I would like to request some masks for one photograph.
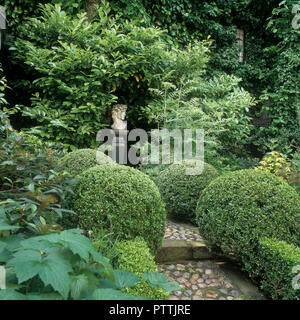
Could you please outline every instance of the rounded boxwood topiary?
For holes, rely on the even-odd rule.
[[[141,278],[142,274],[148,271],[157,272],[158,269],[153,257],[150,252],[147,244],[143,238],[137,237],[136,239],[117,242],[115,248],[117,258],[116,265],[117,269],[126,270],[133,272],[140,277],[140,283],[133,287],[128,287],[122,290],[126,293],[133,294],[131,295],[146,297],[153,300],[169,300],[169,293],[165,291],[161,288],[154,288],[149,285],[146,281]]]
[[[260,239],[265,237],[274,238],[285,241],[291,244],[300,245],[300,199],[295,190],[286,183],[283,179],[268,172],[257,170],[248,169],[232,172],[224,175],[214,180],[203,192],[198,204],[196,212],[196,220],[200,230],[201,235],[208,241],[210,246],[221,249],[222,253],[243,263],[246,270],[251,274],[255,271],[257,276],[259,272],[259,266],[254,265],[257,258],[258,244]]]
[[[57,168],[58,172],[66,171],[72,175],[75,176],[92,167],[97,165],[106,163],[115,164],[115,163],[110,157],[99,151],[92,149],[80,149],[75,151],[74,151],[67,154],[59,160]]]
[[[195,212],[200,195],[204,188],[213,180],[218,176],[217,171],[210,165],[197,160],[192,161],[188,160],[178,164],[173,164],[161,172],[156,180],[155,180],[161,193],[162,197],[166,204],[167,213],[177,218],[193,222],[195,218]],[[187,170],[198,168],[203,168],[203,169],[201,174],[188,174]]]
[[[131,239],[141,235],[146,241],[153,254],[160,248],[165,230],[165,225],[166,215],[164,202],[162,200],[158,188],[151,179],[144,174],[137,170],[129,167],[117,165],[104,164],[100,166],[96,166],[87,170],[77,177],[79,182],[76,186],[75,191],[74,211],[78,214],[79,226],[85,230],[97,233],[101,230],[106,230],[120,240]]]

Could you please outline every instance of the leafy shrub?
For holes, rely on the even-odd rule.
[[[285,155],[278,152],[273,151],[266,154],[260,162],[258,167],[254,168],[257,170],[265,170],[274,174],[285,178],[286,177],[291,173],[291,166],[286,156]]]
[[[144,296],[154,300],[168,300],[169,296],[167,292],[160,288],[154,288],[149,285],[145,280],[141,278],[143,273],[149,271],[153,272],[157,272],[157,267],[154,261],[154,258],[151,254],[148,247],[146,242],[141,238],[135,238],[137,239],[124,241],[117,243],[116,248],[117,259],[116,264],[119,269],[128,270],[134,273],[140,277],[141,281],[137,286],[124,289],[124,292],[134,295],[140,296]]]
[[[79,182],[76,187],[75,192],[74,210],[78,215],[80,227],[87,231],[91,231],[97,233],[103,229],[123,239],[131,239],[141,235],[146,241],[153,253],[157,251],[161,245],[162,240],[165,230],[165,220],[166,216],[164,204],[160,196],[159,191],[155,184],[144,174],[139,171],[129,167],[105,164],[106,165],[96,166],[84,172],[78,176]]]
[[[230,75],[220,74],[211,79],[207,79],[204,75],[199,76],[192,73],[189,76],[185,75],[181,78],[179,84],[164,82],[162,90],[152,89],[153,99],[147,107],[148,116],[150,120],[169,130],[176,129],[203,129],[205,133],[205,147],[206,153],[212,149],[223,149],[231,151],[237,151],[247,142],[253,127],[250,122],[250,116],[249,109],[254,106],[256,102],[249,93],[240,87],[240,79]],[[199,72],[197,69],[194,73]]]
[[[162,197],[166,204],[167,213],[176,217],[194,222],[197,203],[202,192],[209,183],[218,176],[217,171],[210,165],[205,163],[204,165],[199,161],[192,163],[185,161],[180,164],[173,164],[161,172],[156,180],[158,186],[161,193]],[[203,172],[198,175],[189,175],[185,172],[188,168],[203,167]]]
[[[162,171],[166,169],[170,164],[149,164],[141,163],[138,167],[138,169],[142,172],[146,174],[156,183],[157,178],[158,178]]]
[[[260,274],[261,279],[260,284],[261,289],[269,295],[273,299],[296,300],[300,300],[300,289],[294,289],[292,285],[297,285],[299,288],[299,281],[295,281],[300,277],[296,275],[299,273],[299,269],[293,272],[293,268],[300,266],[300,248],[293,245],[288,244],[284,241],[279,241],[275,239],[270,239],[266,238],[259,241],[258,259],[257,260],[261,267],[262,272]]]
[[[54,227],[53,223],[65,213],[71,213],[64,206],[64,202],[67,197],[72,194],[75,181],[56,172],[56,163],[59,155],[54,150],[44,146],[36,145],[33,141],[34,137],[29,137],[16,131],[11,127],[7,113],[0,111],[0,201],[4,207],[9,213],[9,220],[13,223],[27,230],[36,231],[41,228],[46,232],[46,227],[41,218],[45,220],[49,228]]]
[[[63,172],[61,171],[66,171],[72,175],[75,176],[92,167],[104,163],[109,163],[113,164],[115,162],[111,158],[107,156],[103,153],[99,151],[91,149],[80,149],[69,153],[59,160],[58,165],[58,171]]]
[[[168,55],[167,44],[160,39],[165,32],[153,27],[146,28],[137,26],[134,22],[126,22],[117,25],[115,19],[111,16],[108,2],[103,1],[93,20],[88,21],[85,13],[81,13],[74,17],[66,14],[59,5],[54,6],[49,4],[42,7],[41,14],[38,18],[30,18],[18,28],[18,37],[12,45],[12,59],[34,76],[34,82],[23,81],[25,87],[31,96],[32,107],[22,108],[23,115],[34,119],[39,123],[34,131],[46,140],[62,141],[72,147],[88,147],[96,145],[95,137],[98,130],[110,124],[110,115],[111,107],[118,99],[123,102],[138,105],[147,93],[149,86],[156,86],[163,75],[168,59],[164,59]],[[137,118],[139,107],[132,107],[130,114]]]
[[[241,262],[250,274],[258,275],[260,271],[252,269],[252,265],[256,262],[258,241],[263,237],[275,237],[279,240],[284,240],[290,244],[300,245],[300,235],[300,199],[295,190],[279,177],[267,172],[248,169],[229,173],[215,179],[203,192],[198,204],[196,212],[196,220],[202,236],[209,241],[210,247],[218,247],[224,254]]]
[[[87,300],[134,300],[142,298],[121,292],[122,289],[138,285],[140,281],[139,277],[130,271],[122,270],[114,270],[108,260],[96,251],[89,239],[80,234],[84,231],[79,229],[67,230],[46,235],[26,238],[21,234],[9,234],[18,231],[18,226],[10,224],[6,212],[0,206],[0,264],[5,266],[6,274],[6,281],[7,289],[0,290],[0,300],[77,300],[82,299]],[[152,280],[147,273],[143,275],[149,286],[156,287]],[[159,281],[162,276],[158,273],[153,273],[151,277]],[[165,286],[171,285],[164,274],[165,281],[158,284]],[[1,237],[2,232],[9,232],[7,236]]]

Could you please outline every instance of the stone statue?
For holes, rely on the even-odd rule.
[[[115,130],[127,130],[127,121],[125,120],[126,114],[127,106],[123,104],[117,104],[113,106],[112,111],[112,118],[114,122],[111,128]]]

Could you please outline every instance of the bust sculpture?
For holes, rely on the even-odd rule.
[[[112,118],[114,122],[111,128],[115,130],[127,130],[127,121],[125,120],[126,114],[127,106],[123,104],[117,104],[113,106],[112,111]]]

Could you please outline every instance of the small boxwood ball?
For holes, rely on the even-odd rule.
[[[169,293],[158,287],[155,288],[150,286],[146,281],[142,279],[142,274],[148,271],[157,272],[158,269],[153,257],[150,252],[147,244],[143,238],[137,237],[136,239],[132,240],[121,241],[116,243],[116,263],[117,269],[123,270],[127,270],[133,272],[141,278],[139,284],[133,287],[126,287],[121,291],[137,296],[146,297],[153,300],[169,300]]]
[[[218,176],[217,172],[211,165],[202,162],[198,160],[194,161],[184,161],[179,164],[173,164],[161,172],[156,180],[155,180],[161,193],[162,197],[166,204],[166,209],[168,214],[180,220],[194,222],[195,218],[195,212],[198,200],[201,195],[201,193],[208,184]],[[200,174],[187,174],[187,170],[195,170],[195,168],[204,168]]]
[[[79,226],[87,231],[91,231],[96,234],[101,230],[107,230],[111,235],[119,240],[133,239],[137,236],[143,237],[147,243],[152,253],[156,253],[159,248],[160,248],[165,231],[165,225],[166,215],[164,202],[162,200],[158,188],[151,179],[141,172],[132,168],[118,165],[104,164],[105,165],[96,166],[87,170],[77,177],[79,181],[75,189],[74,211],[78,214]]]
[[[86,170],[96,165],[108,163],[113,164],[115,163],[110,157],[99,151],[92,149],[80,149],[69,153],[59,160],[58,164],[58,168],[57,168],[59,172],[66,171],[72,175],[76,176]]]
[[[251,274],[252,269],[257,270],[258,266],[254,266],[257,259],[257,250],[259,239],[266,237],[281,240],[285,240],[288,244],[300,245],[300,198],[294,189],[286,183],[283,179],[265,171],[247,169],[229,173],[219,177],[212,182],[203,192],[198,204],[196,212],[196,220],[200,230],[201,235],[209,242],[210,246],[220,249],[227,256],[235,259],[242,263],[247,271]]]

